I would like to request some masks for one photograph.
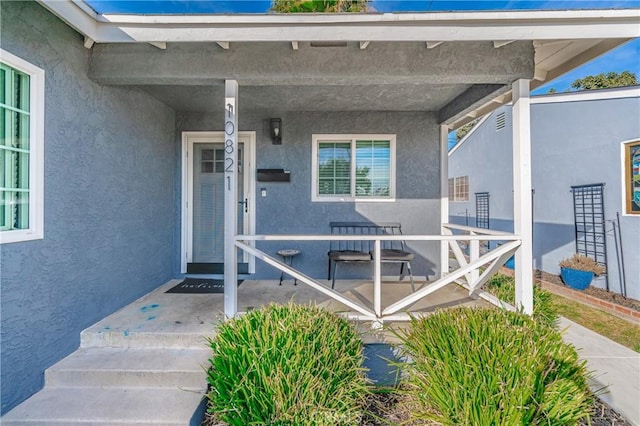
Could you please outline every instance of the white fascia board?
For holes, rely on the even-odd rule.
[[[575,56],[571,57],[557,68],[546,71],[544,79],[538,80],[534,79],[530,81],[530,86],[532,90],[544,84],[548,81],[552,80],[618,46],[623,44],[629,40],[626,39],[605,39],[591,48]],[[477,116],[482,116],[491,112],[500,106],[500,104],[505,104],[511,101],[511,91],[494,99],[475,109]],[[473,119],[466,116],[452,123],[448,123],[452,129],[456,129]],[[558,98],[563,95],[567,97],[567,94],[555,94],[557,102],[569,102],[569,100],[559,100],[562,99],[572,99],[570,98]],[[582,94],[574,93],[568,96],[576,95],[581,97],[577,100],[585,100]],[[590,96],[605,96],[601,98],[605,100],[609,96],[599,95],[594,93]],[[617,89],[606,89],[610,94],[609,90],[615,90]],[[628,90],[627,88],[617,90]]]
[[[73,1],[69,0],[60,1],[50,0],[39,0],[38,2],[52,13],[57,16],[74,29],[80,33],[93,40],[97,39],[99,20],[99,15],[94,12],[83,2],[78,2],[80,5]]]
[[[468,138],[491,116],[494,111],[491,112],[483,116],[461,140],[457,142],[451,150],[449,150],[448,154],[449,158],[461,145],[465,143]]]
[[[622,38],[620,39],[608,37],[600,40],[590,48],[577,54],[563,56],[563,52],[564,48],[560,47],[553,55],[562,55],[565,59],[553,69],[545,69],[545,80],[532,80],[531,85],[531,91],[542,85],[546,82],[565,74],[581,65],[590,61],[629,41],[632,38]],[[566,40],[567,43],[571,43],[575,40]],[[547,59],[544,59],[540,62],[544,62]],[[537,43],[534,40],[534,45]]]
[[[306,42],[330,40],[335,41],[359,41],[363,39],[375,42],[394,41],[403,42],[421,42],[425,39],[440,38],[444,41],[472,41],[508,38],[516,40],[553,39],[590,39],[631,38],[640,37],[640,22],[635,23],[602,24],[598,26],[585,23],[572,26],[565,24],[541,27],[527,23],[517,23],[512,26],[465,26],[458,24],[446,26],[415,26],[381,25],[359,26],[347,25],[336,27],[308,24],[299,24],[280,27],[268,26],[238,26],[200,27],[169,25],[154,27],[139,25],[125,24],[118,26],[119,31],[112,31],[113,37],[101,32],[103,42],[147,42],[156,41],[179,42],[205,42],[223,40],[238,42],[286,42],[295,41]],[[106,30],[110,24],[102,24],[107,26],[100,28]]]
[[[587,90],[576,92],[570,92],[539,95],[531,98],[530,103],[535,104],[560,103],[571,102],[618,99],[627,98],[640,98],[640,86],[632,86],[626,87],[609,89]]]
[[[451,41],[493,40],[511,40],[640,37],[640,9],[618,10],[548,11],[467,12],[380,14],[275,14],[253,15],[93,15],[70,0],[37,0],[77,30],[99,42],[199,42],[224,40],[234,42],[283,41],[317,41],[322,40],[345,41],[421,41],[428,40]]]
[[[550,94],[537,95],[530,98],[530,104],[543,104],[572,102],[634,98],[640,98],[640,85],[635,86],[607,89],[587,90],[576,92],[569,92]],[[507,94],[495,99],[494,106],[485,105],[475,110],[479,113],[484,114],[483,119],[480,123],[490,115],[494,111],[504,105],[511,106],[511,91]],[[456,129],[473,120],[467,116],[466,119],[458,121],[452,124],[452,128]],[[455,145],[449,153],[453,153],[457,148],[478,126],[477,124],[462,140]]]
[[[476,24],[480,22],[492,23],[496,25],[502,21],[515,21],[519,20],[536,21],[568,20],[575,21],[589,19],[595,21],[612,18],[640,18],[640,9],[611,9],[609,10],[574,10],[552,11],[491,11],[469,12],[436,12],[414,13],[368,13],[364,14],[350,13],[313,13],[291,14],[209,14],[169,15],[105,14],[99,15],[101,21],[113,23],[162,24],[244,24],[274,25],[279,26],[293,23],[320,24],[404,23],[414,25],[424,22],[438,23],[449,22],[462,22],[467,21]]]
[[[36,0],[40,4],[62,20],[73,29],[97,43],[114,42],[138,42],[116,25],[105,25],[102,19],[101,15],[96,14],[84,1],[78,0]],[[148,40],[154,42],[167,42],[160,38],[155,40]]]

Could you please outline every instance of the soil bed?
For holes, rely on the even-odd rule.
[[[411,426],[434,426],[439,424],[434,422],[429,423],[422,421],[420,422],[408,423],[408,407],[403,400],[403,396],[393,392],[373,393],[367,399],[365,408],[370,414],[365,415],[359,426],[387,426],[401,424]],[[599,399],[596,399],[591,420],[591,426],[634,426],[606,404]],[[206,414],[201,426],[224,426],[224,424],[216,422],[208,415]],[[588,422],[582,421],[578,426],[587,426]]]
[[[400,423],[407,420],[406,412],[403,412],[403,406],[399,403],[402,397],[394,393],[377,393],[370,395],[367,401],[367,410],[373,414],[365,417],[359,426],[386,426]],[[632,424],[625,419],[619,414],[599,399],[596,399],[593,412],[591,419],[591,426],[632,426]],[[583,426],[589,425],[585,420],[578,425]],[[428,425],[429,423],[420,422],[421,425]],[[438,423],[430,423],[434,426]]]
[[[630,298],[625,297],[617,293],[612,292],[592,286],[590,286],[581,292],[602,300],[617,304],[628,308],[640,312],[640,301]],[[547,273],[542,271],[536,270],[535,277],[549,283],[564,287],[567,287],[561,280],[560,276]]]

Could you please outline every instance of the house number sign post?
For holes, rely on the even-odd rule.
[[[237,312],[237,250],[235,246],[235,241],[237,226],[237,210],[238,206],[237,199],[237,156],[238,149],[237,116],[238,84],[236,80],[225,80],[225,89],[224,144],[225,159],[224,166],[224,229],[224,313],[229,318],[233,318]]]

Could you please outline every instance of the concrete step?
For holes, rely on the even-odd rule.
[[[206,349],[145,349],[123,348],[84,348],[75,352],[45,371],[45,386],[61,387],[163,387],[199,390],[206,389],[206,373],[210,351]]]
[[[204,408],[202,401],[202,393],[187,390],[163,388],[113,388],[86,387],[80,388],[52,387],[47,386],[4,416],[1,422],[3,426],[44,425],[72,425],[76,426],[87,425],[182,425],[199,425]]]
[[[209,347],[205,338],[202,333],[176,332],[146,332],[111,330],[96,330],[94,327],[81,332],[80,348],[103,347],[134,348],[174,348],[201,349]]]

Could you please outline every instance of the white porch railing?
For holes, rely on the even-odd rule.
[[[410,319],[408,312],[411,306],[428,295],[452,283],[460,284],[469,290],[470,295],[477,293],[482,285],[487,282],[517,249],[521,243],[520,237],[510,233],[455,225],[444,224],[440,235],[237,235],[235,239],[236,246],[268,264],[350,308],[356,311],[345,313],[349,318],[373,322],[379,324],[385,321],[400,321]],[[373,309],[346,297],[323,283],[306,275],[281,261],[252,246],[249,242],[254,241],[339,241],[374,241]],[[447,241],[459,265],[458,269],[448,273],[389,306],[384,307],[381,294],[381,271],[380,252],[383,241]],[[481,241],[498,241],[502,244],[480,256],[480,245]],[[459,243],[463,241],[469,242],[469,261],[465,256]],[[453,230],[464,233],[454,235]],[[480,269],[485,266],[484,272]]]

